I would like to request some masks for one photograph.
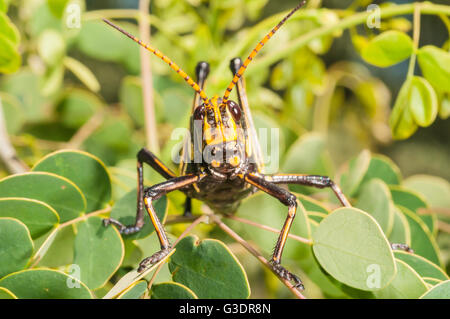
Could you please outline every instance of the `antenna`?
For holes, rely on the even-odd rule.
[[[223,103],[226,103],[232,90],[238,81],[245,71],[247,67],[256,55],[261,49],[284,23],[299,9],[306,3],[306,0],[303,0],[282,19],[256,46],[235,74],[233,79],[227,88],[223,97]]]
[[[107,19],[103,19],[103,21],[122,33],[155,55],[160,58],[172,68],[176,72],[196,91],[207,106],[210,104],[207,97],[205,93],[196,82],[189,77],[185,71],[181,69],[178,65],[160,51],[144,43],[136,37],[124,30]]]

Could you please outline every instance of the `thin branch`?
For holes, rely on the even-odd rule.
[[[271,227],[266,225],[261,224],[245,219],[232,215],[224,215],[224,217],[230,219],[247,224],[253,226],[272,232],[279,234],[280,230]],[[288,237],[300,242],[310,245],[312,245],[312,241],[306,238],[291,234],[288,234]]]
[[[151,68],[149,56],[145,48],[141,47],[140,50],[141,70],[142,84],[142,89],[144,108],[145,122],[146,142],[147,146],[152,152],[159,153],[158,134],[157,134],[155,113],[154,108],[153,85]],[[139,25],[139,31],[141,39],[144,43],[150,43],[150,21],[148,12],[150,3],[150,0],[139,0],[139,7],[140,14]]]
[[[11,143],[6,127],[6,122],[4,116],[2,102],[0,98],[0,160],[4,163],[6,168],[9,173],[14,174],[23,173],[29,171],[29,167],[19,159],[14,148]]]
[[[239,243],[249,252],[259,260],[262,264],[273,272],[282,282],[297,298],[302,299],[306,299],[306,297],[299,291],[287,280],[278,276],[274,271],[266,259],[254,248],[230,228],[225,224],[221,221],[219,217],[212,213],[213,214],[207,214],[210,216],[211,220],[215,222],[219,227],[231,237]]]

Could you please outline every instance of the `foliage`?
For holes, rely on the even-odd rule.
[[[101,219],[110,216],[128,225],[134,222],[136,210],[135,153],[146,144],[139,47],[101,22],[100,17],[138,19],[138,10],[87,10],[84,1],[0,1],[0,98],[7,131],[20,159],[32,168],[17,175],[0,168],[0,298],[206,298],[293,297],[277,278],[233,242],[212,216],[192,229],[177,221],[183,212],[184,195],[175,192],[161,198],[153,204],[175,248],[165,260],[140,274],[135,271],[140,261],[160,248],[148,215],[142,232],[122,237],[115,227],[104,227]],[[246,74],[248,95],[257,128],[279,128],[279,143],[271,141],[265,155],[278,147],[280,156],[279,172],[331,175],[355,207],[342,209],[332,191],[295,186],[289,187],[298,197],[298,210],[283,257],[283,265],[305,281],[305,296],[313,298],[447,298],[450,294],[449,278],[450,244],[449,229],[450,185],[443,177],[418,174],[404,178],[398,165],[377,150],[394,139],[404,139],[450,114],[450,56],[448,42],[441,47],[430,45],[419,46],[418,38],[408,34],[412,26],[398,15],[415,13],[413,29],[421,28],[416,13],[439,15],[449,26],[450,7],[431,3],[381,6],[383,17],[381,29],[362,34],[357,26],[365,23],[371,12],[355,12],[358,2],[344,10],[320,8],[316,2],[295,14],[252,63]],[[154,1],[151,8],[152,44],[190,72],[198,60],[207,60],[212,66],[205,93],[221,93],[231,78],[227,68],[230,58],[246,55],[285,12],[259,19],[268,0],[225,1]],[[175,128],[187,126],[193,92],[163,63],[149,54],[152,69],[155,109],[161,159],[175,170],[171,157],[181,138],[171,135]],[[245,199],[233,218],[221,217],[224,223],[268,258],[279,233],[269,231],[266,225],[279,232],[287,213],[286,207],[273,198],[261,193]],[[410,58],[409,70],[390,111],[390,90],[362,62],[385,69]],[[343,61],[327,66],[323,57],[348,28],[356,51],[360,54],[360,62]],[[147,186],[164,180],[146,166],[144,172]],[[415,252],[392,251],[389,243],[407,243]],[[119,20],[118,24],[135,35],[139,32],[135,24]],[[208,213],[204,206],[194,200],[193,215]],[[80,28],[76,24],[76,8],[81,8]]]

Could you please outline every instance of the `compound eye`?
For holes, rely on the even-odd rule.
[[[241,118],[241,110],[238,104],[233,101],[230,100],[226,102],[229,110],[232,115],[235,122],[239,122]]]
[[[204,114],[205,108],[203,104],[199,106],[198,106],[195,108],[193,116],[194,120],[203,120],[204,116]]]

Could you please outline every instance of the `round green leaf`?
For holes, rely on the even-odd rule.
[[[244,200],[238,210],[237,216],[265,225],[281,230],[287,216],[288,208],[276,199],[262,192]],[[232,221],[227,221],[232,227],[242,235],[244,239],[249,240],[256,243],[260,250],[269,255],[273,252],[273,248],[279,236],[278,233],[269,232],[266,230]],[[302,205],[298,205],[297,212],[289,233],[305,238],[310,238],[311,236],[307,214]],[[309,245],[288,238],[283,255],[286,258],[291,258],[295,259],[302,258],[308,255],[309,249]],[[302,196],[298,195],[299,199]]]
[[[8,16],[3,12],[0,12],[0,33],[6,38],[16,45],[19,44],[20,37],[20,33],[19,32]]]
[[[46,64],[52,66],[61,63],[62,59],[65,54],[65,42],[63,36],[58,32],[54,30],[50,29],[45,29],[40,35],[38,39],[38,44],[37,46],[38,52],[42,59]]]
[[[332,163],[329,155],[326,149],[326,140],[322,135],[314,133],[315,134],[306,134],[301,137],[292,145],[287,153],[281,170],[285,173],[296,173],[309,174],[332,175]]]
[[[306,196],[302,194],[296,193],[297,198],[308,212],[319,212],[325,214],[329,214],[330,212],[328,208],[320,202],[308,196]]]
[[[111,211],[110,217],[115,219],[125,225],[134,225],[136,219],[137,201],[137,188],[129,192],[116,202]],[[137,233],[124,236],[128,240],[132,240],[146,237],[153,233],[155,229],[144,207],[144,227]],[[161,223],[164,224],[168,210],[168,201],[166,196],[164,196],[153,202],[153,207]]]
[[[357,202],[355,206],[372,215],[379,224],[388,237],[393,227],[394,217],[394,207],[389,189],[385,183],[379,179],[375,178],[366,183],[362,188]]]
[[[47,204],[57,211],[60,217],[60,222],[65,222],[80,216],[85,211],[86,205],[85,199],[79,188],[69,180],[63,177],[54,174],[37,172],[13,175],[0,180],[0,197],[23,197],[38,200]]]
[[[17,298],[12,292],[5,288],[0,287],[0,299],[17,299]]]
[[[436,94],[433,88],[428,81],[421,77],[415,76],[411,79],[410,94],[410,106],[411,112],[416,123],[420,126],[426,127],[430,125],[435,119],[437,115],[438,109],[438,102]]]
[[[425,224],[427,229],[432,233],[437,232],[437,225],[436,227],[437,220],[435,214],[422,214],[420,211],[421,208],[427,208],[428,206],[423,197],[419,194],[415,192],[399,186],[391,186],[390,188],[393,200],[396,205],[400,205],[405,207],[415,213]]]
[[[427,45],[419,49],[417,56],[420,67],[424,76],[434,87],[440,91],[445,92],[450,92],[450,53],[442,49],[431,45]]]
[[[6,128],[8,133],[13,135],[19,132],[23,125],[25,121],[25,113],[22,108],[20,101],[14,96],[6,93],[0,92],[0,103],[2,107],[0,110],[3,111],[3,114],[6,121]]]
[[[425,258],[439,266],[443,266],[439,256],[439,249],[437,244],[434,238],[431,234],[424,222],[415,214],[407,208],[399,205],[399,207],[407,219],[410,227],[411,233],[411,247],[417,255],[419,255]]]
[[[178,282],[188,287],[200,298],[237,298],[248,298],[250,294],[250,289],[246,274],[243,268],[239,262],[229,249],[221,241],[210,239],[199,241],[197,237],[189,236],[180,241],[175,252],[170,259],[169,266],[174,281]]]
[[[397,273],[394,279],[388,286],[381,290],[374,292],[376,297],[382,299],[414,299],[418,298],[427,291],[427,286],[424,280],[415,272],[413,268],[406,263],[400,260],[395,259],[397,267]]]
[[[75,278],[59,271],[47,269],[31,269],[13,273],[5,277],[0,280],[0,287],[3,287],[9,290],[20,299],[91,299],[92,295],[86,285]]]
[[[408,222],[406,218],[403,214],[398,208],[399,207],[394,206],[394,220],[392,230],[388,237],[389,241],[392,243],[403,243],[411,246],[411,233],[410,228]]]
[[[328,215],[318,212],[308,212],[307,214],[309,219],[314,221],[318,223],[319,223]]]
[[[22,60],[21,56],[16,47],[16,45],[2,34],[0,34],[0,73],[12,73],[16,72],[19,68]]]
[[[184,285],[174,282],[168,282],[156,284],[152,286],[152,290],[151,299],[198,299],[198,298],[193,291]]]
[[[30,232],[31,238],[36,238],[47,232],[59,223],[59,217],[56,211],[50,206],[41,201],[25,198],[0,198],[0,217],[10,217],[18,219],[26,225]]]
[[[446,208],[450,207],[450,184],[444,179],[440,177],[435,176],[423,175],[415,175],[407,178],[403,183],[405,187],[414,191],[424,196],[427,201],[431,207],[435,207]]]
[[[438,109],[438,105],[436,93],[429,83],[423,78],[418,76],[414,76],[404,83],[397,97],[394,107],[390,116],[389,123],[394,138],[403,139],[412,135],[417,128],[417,125],[422,126],[428,126],[435,120]]]
[[[374,154],[370,160],[369,166],[366,172],[360,185],[362,185],[367,182],[374,178],[380,179],[389,185],[398,185],[400,182],[402,177],[401,176],[400,170],[396,164],[391,160],[385,156],[378,154]]]
[[[58,103],[56,110],[59,116],[58,120],[66,126],[70,128],[77,129],[83,125],[102,107],[102,103],[96,95],[85,90],[71,88],[64,92],[62,98]]]
[[[373,291],[387,286],[394,276],[396,271],[393,255],[389,243],[375,219],[368,214],[356,208],[339,208],[325,218],[313,234],[313,251],[321,266],[332,276],[346,285],[359,289]],[[378,276],[376,282],[372,282],[373,276]]]
[[[435,286],[423,295],[422,294],[421,299],[450,299],[450,280],[447,280]]]
[[[64,66],[69,70],[89,89],[94,92],[98,92],[100,89],[100,84],[95,76],[89,68],[79,61],[68,56],[63,59]]]
[[[11,273],[25,268],[31,257],[34,249],[34,246],[28,229],[21,221],[11,218],[0,218],[0,278]]]
[[[75,238],[74,249],[74,259],[73,263],[80,267],[81,280],[91,289],[101,288],[117,270],[123,261],[124,253],[124,245],[119,233],[114,227],[104,227],[102,218],[94,216],[78,224],[78,231]]]
[[[117,299],[138,299],[146,292],[148,283],[144,280],[140,280],[142,281],[138,281],[132,285],[121,294]]]
[[[75,230],[75,226],[73,225],[66,226],[68,227],[59,228],[55,234],[50,235],[46,239],[45,246],[41,249],[42,245],[39,250],[42,256],[34,256],[34,259],[39,258],[38,266],[43,267],[47,267],[54,268],[64,266],[73,263],[74,250]]]
[[[137,126],[142,127],[144,126],[145,122],[144,110],[143,105],[142,86],[140,80],[141,78],[128,76],[123,79],[119,94],[120,101],[123,106],[134,122]]]
[[[406,34],[400,31],[390,30],[382,33],[371,40],[362,50],[361,55],[364,60],[369,63],[381,67],[387,67],[398,63],[409,57],[413,52],[413,43],[410,37]]]
[[[413,268],[421,277],[425,277],[434,278],[440,280],[448,280],[449,278],[447,274],[440,268],[426,259],[420,256],[415,254],[402,251],[394,251],[394,255],[396,259],[399,259],[403,261]]]
[[[82,151],[62,150],[50,154],[42,159],[33,167],[33,171],[42,171],[57,174],[70,180],[80,188],[86,198],[87,204],[86,211],[91,212],[102,208],[108,203],[111,198],[111,184],[109,175],[105,166],[99,159],[92,155]]]
[[[344,193],[350,196],[354,195],[358,189],[362,181],[364,176],[365,176],[371,162],[371,155],[369,150],[363,150],[357,157],[353,159],[349,162],[349,166],[348,173],[342,175],[341,182],[341,186]],[[372,166],[372,172],[374,169]]]

